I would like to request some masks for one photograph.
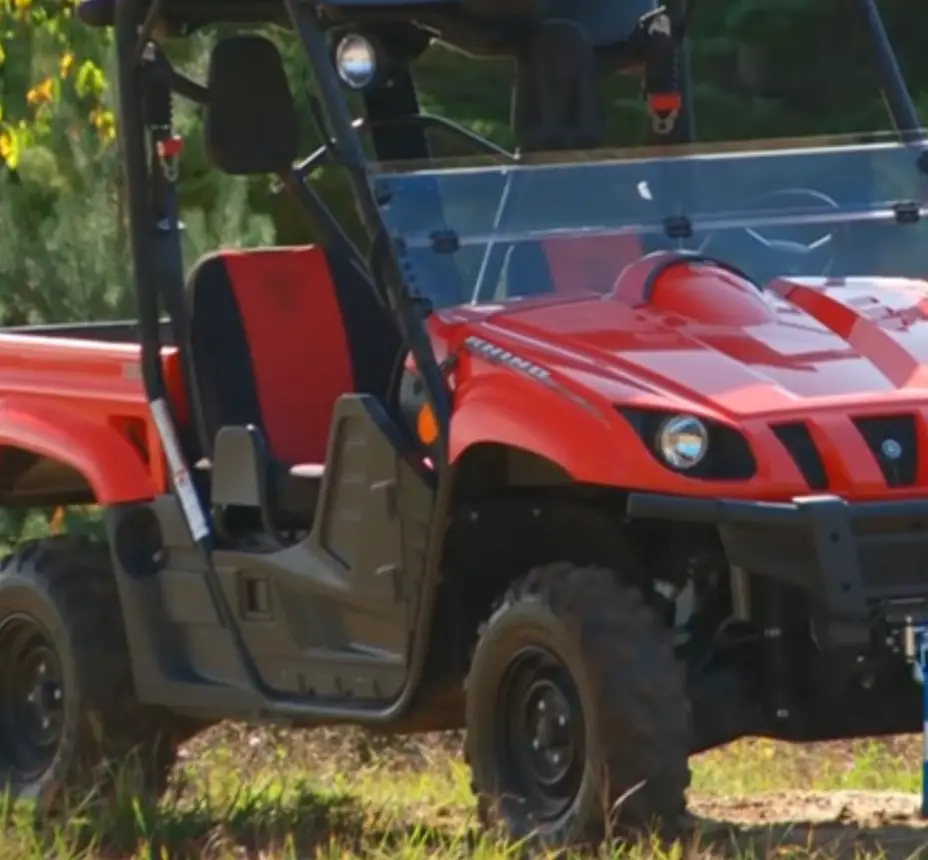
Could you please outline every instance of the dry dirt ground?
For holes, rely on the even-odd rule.
[[[691,806],[694,843],[711,853],[742,855],[769,856],[820,853],[829,857],[882,856],[889,859],[928,856],[928,825],[919,818],[919,797],[908,794],[857,791],[825,792],[789,790],[762,794],[755,797],[696,798]]]
[[[910,736],[871,741],[796,746],[751,740],[709,754],[696,761],[696,787],[690,802],[692,840],[710,853],[725,856],[813,856],[833,858],[881,857],[890,860],[928,856],[928,821],[921,820],[919,786],[922,749],[921,737]],[[739,773],[747,780],[739,790]]]

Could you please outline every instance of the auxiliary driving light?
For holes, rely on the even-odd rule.
[[[334,60],[337,72],[341,80],[350,88],[354,90],[361,90],[370,85],[376,77],[378,69],[377,51],[373,43],[363,35],[354,33],[343,36],[337,44],[334,55]]]
[[[709,437],[706,425],[697,417],[689,415],[677,415],[666,419],[661,425],[656,438],[657,449],[668,465],[675,469],[688,470],[694,467],[702,461],[708,451]]]

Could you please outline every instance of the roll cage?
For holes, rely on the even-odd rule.
[[[291,26],[298,36],[315,83],[314,116],[326,145],[291,167],[283,165],[278,175],[322,227],[328,244],[340,247],[390,312],[422,378],[439,431],[427,454],[436,469],[439,487],[445,487],[450,402],[443,378],[423,325],[423,309],[404,278],[396,247],[387,231],[359,131],[367,126],[378,161],[428,160],[427,128],[449,129],[474,150],[506,163],[531,158],[532,152],[597,147],[603,126],[593,94],[601,66],[640,72],[656,143],[687,143],[695,137],[687,37],[696,0],[677,0],[657,8],[650,0],[630,0],[617,4],[559,4],[545,17],[534,0],[489,4],[478,2],[363,3],[298,0],[201,0],[195,3],[172,0],[86,0],[81,16],[91,25],[115,25],[122,148],[127,186],[145,387],[168,452],[173,452],[175,479],[184,481],[185,468],[169,412],[161,364],[162,310],[166,312],[175,341],[182,345],[190,338],[183,294],[184,279],[174,182],[181,143],[171,128],[171,100],[174,93],[208,106],[218,94],[176,73],[158,45],[165,36],[184,35],[211,23],[273,23]],[[518,150],[511,153],[453,123],[421,112],[410,68],[419,55],[434,37],[472,54],[515,56],[518,65],[513,124]],[[390,58],[389,86],[375,85],[361,92],[365,117],[351,117],[344,87],[334,67],[330,34],[354,30],[374,34]],[[857,0],[857,9],[870,34],[888,109],[897,132],[905,137],[921,133],[916,111],[874,0]],[[346,172],[372,251],[366,260],[306,181],[313,169],[333,159]],[[547,70],[552,52],[567,59],[554,77]],[[201,516],[190,499],[188,518]]]

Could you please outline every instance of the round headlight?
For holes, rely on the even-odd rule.
[[[709,435],[705,424],[695,416],[679,415],[666,419],[661,425],[657,435],[656,444],[659,453],[672,468],[683,470],[691,469],[703,460],[708,450],[709,442]]]
[[[359,90],[369,85],[375,78],[377,71],[377,57],[374,45],[366,38],[359,34],[350,34],[345,36],[338,42],[335,52],[335,63],[338,75],[345,84],[352,89]]]

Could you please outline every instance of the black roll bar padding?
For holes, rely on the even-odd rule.
[[[121,0],[116,6],[114,23],[117,64],[116,77],[121,144],[120,148],[126,184],[125,190],[129,217],[129,234],[133,263],[139,325],[142,376],[148,401],[165,398],[166,393],[160,355],[160,317],[157,277],[152,266],[150,238],[154,225],[149,202],[150,186],[141,96],[137,66],[137,46],[139,22],[144,4],[141,0]]]
[[[378,205],[369,182],[366,157],[346,102],[319,19],[316,3],[312,0],[284,0],[284,4],[303,47],[316,84],[323,112],[330,129],[337,140],[338,154],[348,174],[364,225],[373,243],[384,245],[383,265],[371,269],[376,285],[395,317],[401,334],[414,359],[439,429],[436,441],[428,448],[440,484],[444,484],[448,466],[448,442],[451,408],[450,397],[419,310],[404,281],[393,240],[388,238]]]

